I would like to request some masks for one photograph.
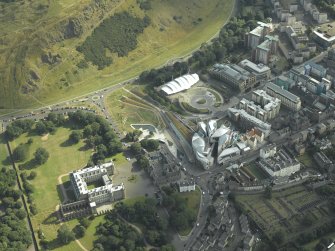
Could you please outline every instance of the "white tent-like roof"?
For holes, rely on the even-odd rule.
[[[170,95],[186,90],[190,88],[199,81],[199,77],[198,74],[189,74],[180,77],[161,86],[160,87],[159,89],[165,93],[166,95]]]

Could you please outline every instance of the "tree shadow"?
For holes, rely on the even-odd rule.
[[[134,158],[135,156],[132,152],[131,150],[127,149],[123,151],[123,155],[127,158],[127,157],[131,158]]]
[[[60,222],[57,215],[59,213],[55,211],[56,212],[51,213],[48,217],[43,220],[42,224],[49,225],[56,224],[60,223]]]
[[[77,149],[80,151],[86,151],[92,148],[88,146],[90,145],[86,144]]]
[[[7,158],[2,161],[2,164],[6,166],[8,165],[12,165],[12,162],[10,157],[8,155]]]
[[[52,250],[57,249],[65,245],[63,244],[56,238],[52,240],[47,242],[46,244],[47,248],[47,250]]]
[[[19,170],[30,170],[35,168],[39,165],[38,164],[35,160],[36,159],[32,159],[22,164],[19,164],[18,166]]]
[[[136,173],[141,171],[142,170],[138,164],[136,163],[138,162],[133,162],[132,165],[131,172],[132,172]]]
[[[40,134],[35,131],[37,130],[29,130],[28,134],[26,135],[29,137],[37,136],[41,136],[42,137],[42,135],[40,135]]]
[[[60,146],[63,147],[68,147],[74,145],[74,144],[71,140],[67,139],[67,140],[61,143]]]

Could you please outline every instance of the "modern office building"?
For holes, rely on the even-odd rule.
[[[265,87],[265,91],[270,95],[274,97],[279,99],[281,102],[281,104],[291,110],[295,111],[299,111],[301,108],[301,101],[299,97],[284,89],[276,85],[271,82],[268,82]]]
[[[256,105],[253,101],[248,100],[244,98],[239,102],[238,107],[239,109],[243,109],[244,110],[249,114],[263,121],[267,121],[268,120],[268,116],[267,111],[264,110],[260,105]]]
[[[312,33],[313,37],[317,43],[325,48],[328,48],[335,44],[335,24],[334,22],[332,23],[324,24],[317,27]]]
[[[246,34],[245,42],[246,46],[252,49],[256,49],[256,47],[264,41],[266,35],[270,34],[270,33],[272,30],[272,24],[258,22],[258,26],[253,30],[247,33]]]
[[[253,57],[256,62],[264,64],[269,64],[271,56],[276,54],[278,50],[279,40],[278,36],[272,36],[268,35],[266,36],[265,37],[265,41],[264,41],[256,47],[254,54],[253,52]]]
[[[209,71],[210,75],[218,79],[243,92],[248,89],[253,87],[256,83],[256,76],[248,71],[237,65],[232,64],[226,65],[228,64],[215,64]]]
[[[252,101],[256,102],[256,104],[260,104],[262,108],[266,111],[267,115],[267,119],[272,119],[276,117],[280,110],[281,102],[278,98],[274,97],[271,96],[266,93],[266,91],[262,90],[256,90],[252,92],[252,97],[251,95]]]
[[[240,127],[245,130],[249,130],[255,127],[262,131],[266,136],[270,134],[271,129],[271,125],[247,113],[245,110],[232,108],[228,108],[228,114],[231,119],[236,122],[237,122]]]
[[[247,59],[243,59],[239,64],[241,67],[250,72],[256,76],[256,81],[260,81],[269,79],[271,75],[271,69],[267,66],[263,64],[256,64]]]

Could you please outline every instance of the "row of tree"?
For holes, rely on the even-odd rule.
[[[0,226],[0,250],[26,250],[32,242],[31,238],[31,234],[27,227],[26,216],[26,212],[23,208],[21,200],[21,192],[17,189],[16,174],[14,170],[5,168],[2,168],[0,172],[0,197],[1,203]]]

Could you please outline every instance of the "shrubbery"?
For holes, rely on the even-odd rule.
[[[143,201],[139,201],[134,204],[130,206],[123,203],[118,203],[116,206],[116,211],[123,217],[127,220],[133,223],[137,223],[142,225],[145,229],[145,237],[148,242],[152,245],[157,246],[162,246],[167,244],[167,238],[166,234],[168,223],[164,218],[159,217],[158,213],[158,209],[156,205],[156,199],[148,198]]]
[[[116,53],[120,57],[127,56],[130,51],[134,50],[137,46],[137,38],[138,34],[142,33],[146,27],[150,24],[150,20],[147,16],[143,19],[132,16],[127,12],[121,12],[105,20],[93,31],[92,35],[87,38],[84,43],[77,48],[78,51],[84,54],[86,60],[90,61],[100,69],[110,65],[113,61],[112,58],[106,55],[106,48],[112,53]],[[84,64],[80,64],[80,66],[85,66]]]

